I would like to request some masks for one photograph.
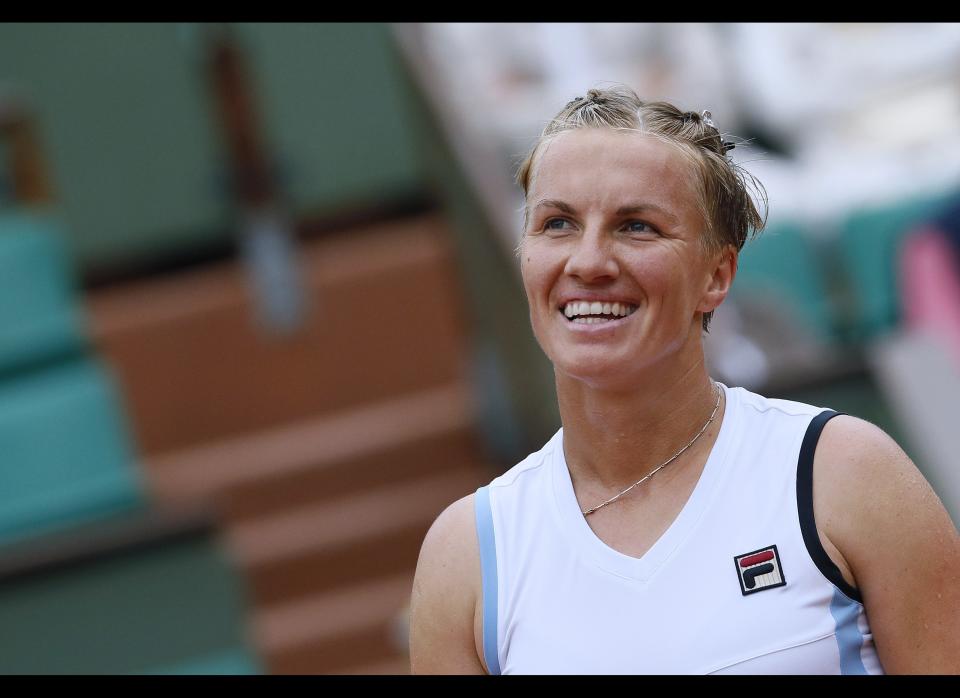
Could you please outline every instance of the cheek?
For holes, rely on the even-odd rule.
[[[638,279],[643,290],[647,295],[656,296],[670,295],[669,291],[671,286],[676,284],[680,280],[679,271],[668,255],[648,255],[630,264],[629,271],[634,278]]]
[[[542,284],[539,280],[536,267],[532,264],[530,258],[525,256],[521,261],[521,275],[527,301],[531,309],[536,308],[536,301],[538,294],[538,290]]]
[[[696,293],[693,287],[693,274],[681,264],[677,264],[670,254],[646,256],[630,265],[630,272],[639,282],[639,290],[645,297],[645,301],[653,308],[664,308],[680,317],[684,315],[682,311],[691,303]]]
[[[530,242],[521,249],[521,275],[528,298],[531,302],[538,297],[549,293],[551,280],[555,276],[556,266],[556,260],[545,250]]]

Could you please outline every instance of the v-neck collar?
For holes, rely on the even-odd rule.
[[[724,464],[729,454],[739,410],[739,394],[720,383],[725,395],[726,404],[719,432],[696,485],[679,513],[667,529],[641,558],[632,557],[610,547],[599,538],[590,527],[582,513],[576,498],[570,474],[563,451],[563,429],[559,430],[551,441],[550,470],[554,499],[562,530],[570,543],[581,553],[601,568],[615,575],[640,582],[647,582],[694,529],[713,493],[720,475],[725,471]]]

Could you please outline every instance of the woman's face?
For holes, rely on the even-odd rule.
[[[624,386],[650,368],[701,343],[700,314],[714,309],[724,298],[733,274],[732,248],[716,254],[705,253],[701,240],[707,228],[696,204],[695,174],[689,161],[671,145],[637,133],[587,128],[562,133],[545,146],[535,165],[527,199],[528,223],[521,249],[522,274],[535,336],[558,371],[595,385]]]

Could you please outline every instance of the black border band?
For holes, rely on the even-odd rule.
[[[813,503],[813,468],[814,456],[819,438],[826,423],[834,417],[843,414],[832,410],[827,410],[812,418],[802,442],[798,459],[797,478],[797,498],[800,528],[809,555],[824,576],[850,598],[862,604],[862,599],[858,590],[846,582],[837,566],[830,558],[823,547],[816,528]]]

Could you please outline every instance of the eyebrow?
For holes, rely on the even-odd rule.
[[[573,215],[575,211],[573,207],[563,201],[551,199],[547,199],[539,202],[534,206],[533,211],[542,208],[555,208],[569,214]]]
[[[648,211],[652,211],[662,216],[670,222],[674,224],[678,223],[677,217],[661,207],[655,204],[649,203],[639,203],[625,206],[618,208],[616,214],[619,216],[623,216],[638,213],[643,213]]]
[[[661,207],[652,203],[637,203],[625,205],[617,209],[616,216],[623,216],[651,211],[657,213],[665,218],[670,222],[674,224],[678,223],[677,217]],[[544,207],[557,209],[571,215],[575,214],[575,209],[569,204],[561,200],[549,199],[538,202],[534,207],[534,211]]]

